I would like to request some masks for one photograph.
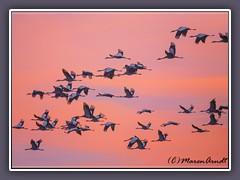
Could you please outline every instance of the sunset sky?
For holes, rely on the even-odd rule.
[[[224,126],[201,127],[202,124],[209,122],[209,114],[198,111],[208,109],[210,100],[216,98],[217,106],[228,105],[228,43],[210,43],[214,40],[220,40],[218,33],[228,32],[228,12],[222,12],[12,12],[12,118],[10,122],[15,126],[22,118],[28,130],[22,130],[12,129],[12,168],[92,168],[118,167],[133,168],[142,168],[205,167],[216,167],[227,168],[228,163],[222,164],[193,165],[185,164],[168,164],[168,158],[172,156],[187,157],[198,160],[203,160],[210,156],[217,160],[228,156],[228,113],[222,115],[219,121]],[[87,70],[97,74],[101,74],[98,70],[110,67],[123,70],[124,65],[138,62],[138,60],[153,71],[140,70],[141,75],[124,76],[111,79],[96,77],[92,79],[77,77],[82,82],[73,82],[73,87],[84,85],[95,89],[95,91],[90,91],[88,96],[80,98],[69,106],[64,99],[56,99],[45,96],[43,100],[25,95],[35,89],[47,92],[53,91],[53,87],[62,84],[66,86],[67,82],[56,82],[57,79],[64,79],[62,68],[81,74],[82,70]],[[77,115],[83,115],[83,102],[94,105],[96,113],[103,112],[106,116],[108,121],[120,123],[114,131],[103,132],[103,127],[98,123],[86,122],[86,118],[80,118],[81,125],[88,125],[95,131],[85,132],[80,136],[75,133],[65,134],[63,130],[57,129],[53,131],[30,131],[36,127],[35,122],[30,120],[34,114],[41,115],[47,108],[52,119],[59,119],[57,127],[64,125],[66,121]],[[147,147],[151,150],[128,150],[125,140],[135,135],[149,141]],[[97,93],[110,93],[116,95],[124,95],[124,86],[135,89],[135,95],[140,98],[118,98],[96,97]],[[176,55],[184,58],[158,61],[155,59],[165,56],[165,52],[169,47],[171,42],[176,43]],[[181,37],[175,40],[175,33],[169,33],[183,25],[197,30],[188,32],[187,37]],[[45,151],[25,151],[24,148],[30,148],[30,139],[43,139],[41,146]],[[188,37],[199,33],[214,34],[206,39],[206,43],[194,44],[195,39]],[[133,60],[105,59],[109,54],[115,54],[118,49],[123,49],[125,57],[129,57]],[[169,134],[170,142],[150,142],[158,138],[157,129]],[[195,113],[189,114],[178,113],[180,104],[187,108],[193,103]],[[145,124],[151,121],[153,130],[138,130],[137,120]],[[211,131],[207,133],[190,133],[193,131],[192,124]],[[153,113],[140,115],[135,112],[144,108],[155,109]],[[173,126],[161,127],[160,125],[169,121],[179,122],[180,126]]]

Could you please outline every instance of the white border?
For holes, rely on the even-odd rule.
[[[229,134],[228,133],[229,138],[228,140],[229,146],[229,158],[228,156],[229,168],[227,169],[207,169],[209,168],[197,169],[190,168],[182,169],[178,168],[170,169],[140,169],[136,168],[132,169],[121,169],[117,168],[111,169],[106,168],[104,169],[75,169],[67,168],[69,169],[59,169],[55,168],[47,169],[43,169],[37,168],[31,169],[23,168],[25,169],[17,168],[19,169],[12,168],[12,153],[11,151],[12,147],[11,140],[12,136],[11,120],[9,123],[9,171],[231,171],[231,10],[229,9],[10,9],[9,12],[9,120],[12,119],[11,115],[12,111],[11,107],[12,97],[12,85],[11,87],[12,79],[12,73],[11,69],[12,63],[11,49],[12,45],[11,35],[12,31],[11,26],[11,16],[12,12],[37,12],[35,11],[44,12],[100,12],[228,12],[229,28],[228,26],[229,38],[229,44],[228,42],[229,51],[228,58],[229,62],[228,73],[229,107],[229,112],[228,116],[229,130],[228,128]]]

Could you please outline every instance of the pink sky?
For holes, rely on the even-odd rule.
[[[13,167],[116,167],[179,167],[168,164],[167,159],[171,156],[191,157],[197,159],[203,159],[209,156],[218,159],[228,156],[228,114],[224,114],[220,120],[225,125],[214,127],[205,127],[212,132],[200,134],[192,134],[191,124],[200,125],[209,121],[209,115],[205,113],[199,113],[200,110],[207,109],[211,100],[216,97],[217,105],[228,105],[228,44],[224,43],[211,44],[211,41],[220,39],[218,33],[228,32],[228,14],[224,12],[209,13],[205,12],[172,13],[168,12],[134,13],[106,13],[60,12],[56,13],[40,12],[14,12],[12,16],[12,124],[15,125],[20,119],[24,119],[27,130],[12,130],[12,153]],[[69,105],[62,99],[54,99],[46,97],[42,100],[25,95],[35,89],[46,91],[52,91],[54,85],[59,85],[58,79],[64,78],[61,69],[72,70],[79,74],[84,70],[89,70],[98,75],[97,70],[110,66],[120,70],[126,64],[135,63],[139,61],[149,67],[153,71],[140,71],[141,76],[134,76],[116,77],[112,79],[99,78],[85,79],[81,82],[73,82],[74,87],[84,85],[94,88],[87,97],[78,100]],[[82,137],[74,133],[66,135],[62,130],[57,129],[52,132],[36,132],[28,130],[36,127],[35,122],[30,120],[34,114],[42,114],[45,109],[49,109],[51,118],[59,118],[59,127],[74,116],[83,114],[82,106],[83,102],[95,105],[96,113],[101,112],[107,115],[108,121],[120,123],[115,132],[103,132],[99,123],[87,123],[84,118],[80,119],[82,125],[88,124],[96,131],[83,133]],[[155,143],[149,142],[148,146],[152,150],[127,150],[127,143],[122,141],[136,135],[150,141],[157,138],[157,128],[168,133],[172,142]],[[128,99],[111,99],[102,97],[96,98],[97,93],[111,93],[117,95],[124,95],[123,86],[135,89],[135,93],[140,98]],[[156,61],[157,58],[165,56],[164,50],[168,50],[171,41],[176,44],[177,56],[183,56],[183,59]],[[29,142],[32,138],[36,140],[39,138],[43,139],[42,147],[46,150],[42,152],[23,151],[30,146]],[[194,31],[189,31],[187,37],[174,38],[175,34],[169,32],[181,26],[185,26],[198,29]],[[106,60],[105,57],[116,52],[119,48],[123,50],[126,57],[131,57],[132,61],[124,60]],[[188,37],[199,33],[214,34],[214,37],[208,37],[205,44],[195,44],[193,39]],[[179,114],[179,103],[187,107],[194,103],[196,114]],[[137,130],[137,121],[144,123],[152,122],[153,131],[145,131]],[[164,128],[160,127],[161,124],[170,120],[180,122],[180,127],[169,126]],[[155,113],[139,115],[135,113],[142,108],[154,109]],[[227,167],[227,164],[221,164],[220,167]],[[207,167],[213,167],[210,163]]]

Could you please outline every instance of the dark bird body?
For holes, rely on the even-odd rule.
[[[175,43],[171,42],[169,49],[169,51],[164,50],[166,51],[165,52],[166,56],[162,58],[158,58],[157,60],[170,59],[176,58],[180,58],[180,59],[184,57],[180,57],[175,55],[176,53],[176,48]]]
[[[30,141],[31,146],[32,147],[24,150],[37,150],[44,151],[44,149],[40,149],[40,145],[42,142],[42,140],[41,139],[35,142],[33,139]]]
[[[194,133],[199,132],[197,133],[210,132],[208,130],[204,130],[192,124],[192,126],[195,130],[196,128],[196,131],[192,131],[192,133]]]
[[[158,139],[156,140],[152,140],[152,142],[163,141],[171,141],[166,139],[168,135],[167,133],[165,134],[162,133],[162,131],[158,130]]]
[[[185,37],[186,37],[188,31],[191,30],[195,30],[197,29],[192,29],[188,27],[179,27],[178,29],[170,31],[172,32],[176,32],[175,38],[178,39],[179,39],[181,35]]]
[[[131,60],[131,58],[124,57],[124,52],[120,49],[119,48],[117,54],[114,55],[110,54],[109,55],[109,56],[104,59],[114,59],[112,58],[121,59],[126,59]]]
[[[190,38],[194,38],[192,37],[196,38],[195,41],[196,44],[199,44],[200,40],[202,43],[206,43],[205,42],[207,38],[207,37],[211,36],[215,36],[214,35],[202,34],[198,34],[196,35],[190,36]]]

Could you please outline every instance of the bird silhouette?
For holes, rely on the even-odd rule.
[[[72,82],[68,82],[67,86],[66,87],[62,85],[59,86],[61,87],[63,92],[72,92]]]
[[[82,131],[80,127],[76,126],[77,127],[72,128],[65,132],[66,133],[68,134],[72,132],[76,132],[78,135],[82,135],[81,131]]]
[[[148,69],[146,66],[139,62],[138,61],[135,65],[138,69],[143,70],[147,70],[151,71],[153,69]]]
[[[79,86],[78,88],[74,88],[72,89],[77,89],[76,93],[79,94],[81,94],[83,91],[85,95],[88,95],[89,90],[95,90],[95,89],[85,86]]]
[[[24,149],[26,150],[37,150],[44,151],[44,149],[40,149],[40,145],[42,142],[42,141],[40,138],[39,140],[35,142],[33,139],[31,139],[30,144],[31,144],[31,148]]]
[[[21,119],[19,123],[17,125],[13,126],[12,127],[12,128],[19,129],[28,129],[24,127],[23,128],[24,122],[25,121]]]
[[[184,111],[179,111],[179,113],[188,113],[186,114],[191,113],[196,113],[192,111],[194,108],[194,107],[192,104],[189,109],[187,109],[184,107],[180,105],[179,104],[180,108]]]
[[[150,122],[146,125],[141,124],[143,123],[137,122],[140,127],[141,128],[135,128],[138,129],[148,130],[152,130],[154,129],[150,129],[151,123]]]
[[[192,126],[195,130],[196,128],[196,131],[192,131],[192,133],[194,133],[199,132],[197,133],[210,132],[208,130],[204,130],[192,124]]]
[[[49,118],[48,113],[49,115],[49,111],[47,108],[41,116],[39,116],[35,114],[34,115],[35,119],[31,119],[31,120],[35,120],[44,121],[48,119]]]
[[[83,70],[82,73],[83,74],[79,74],[76,76],[82,76],[84,78],[89,77],[87,78],[92,79],[93,76],[95,76],[92,72]]]
[[[70,82],[75,81],[81,81],[83,80],[78,80],[74,79],[76,78],[76,73],[73,71],[72,70],[70,74],[67,70],[66,71],[63,67],[62,71],[65,77],[65,79],[56,80],[59,81],[66,81]]]
[[[122,68],[127,70],[122,74],[118,74],[118,76],[127,75],[142,75],[137,73],[138,69],[139,68],[135,65],[137,64],[129,64],[131,65],[126,65]]]
[[[86,125],[85,126],[80,128],[82,132],[83,131],[95,131],[91,129],[90,128],[90,127]]]
[[[121,76],[117,74],[117,75],[115,73],[116,71],[123,72],[120,70],[118,70],[114,68],[106,67],[108,68],[106,68],[102,70],[98,70],[98,72],[104,71],[103,75],[96,75],[96,77],[103,77],[111,79],[113,79],[114,76],[119,76]]]
[[[166,139],[168,135],[167,133],[163,134],[162,131],[158,130],[158,139],[156,140],[152,140],[152,142],[162,141],[160,142],[165,141],[170,141],[172,140],[168,140]]]
[[[32,93],[27,93],[27,95],[31,95],[33,97],[37,97],[35,96],[39,95],[40,99],[44,99],[43,98],[45,94],[49,95],[49,94],[39,90],[33,90]]]
[[[131,60],[131,58],[125,57],[123,56],[124,54],[122,50],[120,49],[119,48],[117,54],[113,55],[109,54],[109,56],[104,59],[114,59],[112,58],[121,59],[126,59]]]
[[[69,95],[67,101],[68,104],[71,104],[73,100],[76,100],[77,101],[80,96],[83,97],[85,96],[78,94],[80,93],[73,93]]]
[[[224,125],[217,122],[219,121],[216,119],[214,114],[211,114],[210,117],[210,122],[206,124],[201,125],[203,126],[210,125]]]
[[[49,94],[53,94],[55,95],[50,98],[57,98],[55,99],[59,98],[63,98],[61,97],[66,98],[66,101],[68,99],[68,95],[66,92],[65,94],[63,88],[60,84],[60,86],[53,86],[54,90],[55,91],[50,92],[46,92]]]
[[[100,96],[104,97],[107,97],[112,98],[117,96],[107,93],[97,93],[99,94],[95,96],[98,97],[102,97]]]
[[[103,131],[106,132],[108,132],[106,131],[110,128],[108,127],[111,127],[112,131],[115,131],[115,127],[116,125],[120,125],[121,124],[110,122],[106,122],[108,123],[102,124],[99,125],[104,125],[104,127]]]
[[[79,116],[76,116],[72,117],[73,118],[69,121],[66,121],[66,125],[62,125],[61,128],[61,129],[65,129],[65,130],[73,128],[78,126],[79,124],[79,122],[77,120],[81,117]]]
[[[139,111],[137,111],[138,114],[147,113],[151,113],[155,111],[153,110],[147,109],[143,109]]]
[[[126,98],[138,98],[138,96],[134,96],[135,91],[132,87],[130,90],[126,87],[124,87],[124,91],[126,95],[124,96],[117,96],[115,97]]]
[[[178,126],[180,123],[175,122],[171,121],[166,122],[168,123],[164,123],[160,126],[162,127],[169,126],[169,125],[173,125]]]
[[[222,34],[223,33],[219,33],[219,37],[222,39],[217,41],[212,41],[212,43],[228,43],[228,38],[229,40],[228,35],[228,33]]]
[[[39,130],[44,131],[51,130],[53,129],[48,127],[49,121],[50,120],[47,120],[42,123],[44,124],[41,124],[37,122],[36,121],[36,125],[39,127],[36,129],[31,129],[31,131],[38,131]]]
[[[94,112],[95,108],[92,104],[89,108],[89,105],[88,104],[84,102],[83,105],[84,115],[83,115],[79,117],[83,117],[91,119],[92,120],[86,120],[89,122],[102,122],[98,119],[104,118],[102,119],[106,119],[104,114],[100,113],[98,115],[94,116]]]
[[[158,60],[169,59],[178,58],[182,59],[184,57],[180,57],[175,55],[176,53],[176,48],[175,43],[171,42],[169,49],[169,52],[165,50],[165,52],[166,56],[161,58],[156,59]]]
[[[215,98],[211,100],[210,103],[210,107],[209,108],[205,110],[201,110],[200,112],[213,113],[217,113],[219,118],[221,118],[221,114],[226,112],[221,111],[224,109],[228,109],[228,106],[219,106],[219,107],[217,110],[216,103],[216,99]]]
[[[190,36],[190,38],[194,38],[192,37],[196,38],[195,41],[196,44],[199,44],[200,40],[202,43],[205,43],[207,37],[210,36],[215,36],[213,35],[204,34],[200,33],[200,34]]]
[[[178,39],[179,39],[181,35],[185,37],[186,37],[188,31],[191,30],[195,30],[197,29],[192,29],[188,27],[179,27],[178,29],[170,31],[172,32],[170,33],[175,32],[176,32],[175,38]]]

